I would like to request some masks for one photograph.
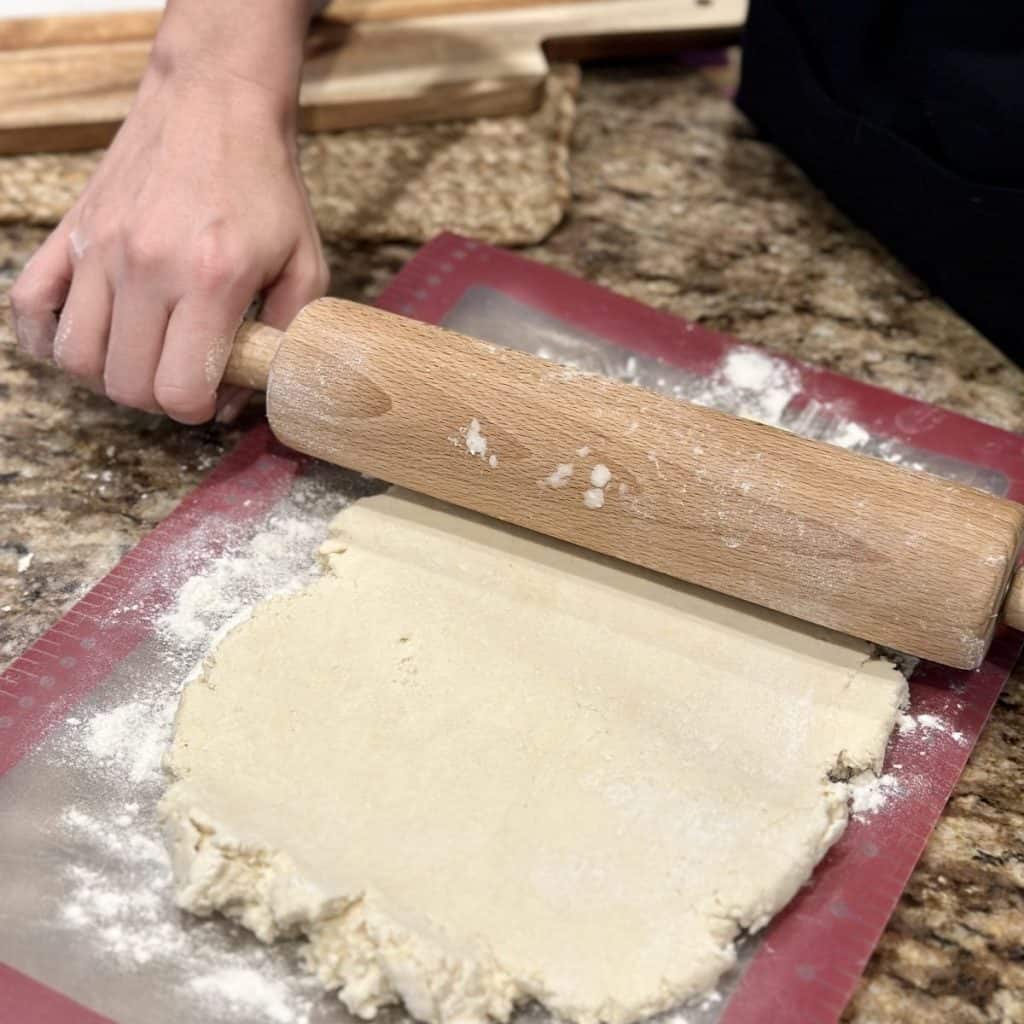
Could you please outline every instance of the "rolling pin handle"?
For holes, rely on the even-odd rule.
[[[226,383],[262,391],[266,390],[271,364],[284,337],[284,333],[258,321],[243,321],[236,334],[223,378]]]
[[[1024,631],[1024,567],[1018,567],[1011,580],[1004,603],[1002,617],[1004,622],[1016,630]]]

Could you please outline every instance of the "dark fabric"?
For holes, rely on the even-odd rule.
[[[744,45],[743,78],[737,102],[765,138],[782,148],[839,207],[870,231],[960,313],[1016,361],[1024,366],[1024,335],[1019,310],[1024,291],[1024,7],[1016,3],[955,3],[950,0],[752,0]]]

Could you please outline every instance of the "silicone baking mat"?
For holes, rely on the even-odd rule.
[[[111,721],[143,693],[174,695],[219,626],[214,614],[185,656],[169,657],[159,624],[194,579],[262,536],[269,522],[304,523],[315,536],[338,503],[372,487],[352,474],[321,468],[278,446],[263,426],[254,429],[191,496],[0,677],[0,1012],[0,1022],[272,1021],[298,1024],[350,1020],[334,999],[314,993],[296,976],[287,950],[269,957],[254,941],[219,921],[200,925],[177,915],[164,889],[147,902],[134,866],[110,851],[136,842],[122,818],[152,823],[160,777],[120,771],[120,789],[61,755],[92,722]],[[384,308],[743,414],[1024,501],[1024,449],[1019,438],[972,420],[746,346],[533,262],[448,234],[425,247],[379,298]],[[912,674],[910,714],[939,727],[894,733],[885,767],[899,783],[878,813],[854,819],[801,892],[763,932],[739,941],[737,967],[710,997],[680,1012],[686,1022],[833,1022],[839,1017],[1021,649],[1021,635],[1002,631],[982,668],[969,674],[922,663]],[[210,1003],[199,1001],[193,968],[198,958],[218,964],[221,977],[271,977],[279,987]],[[120,948],[118,928],[130,936],[140,914],[149,914],[178,957]],[[95,889],[94,931],[69,930],[70,881],[85,877]],[[263,555],[279,577],[305,572],[302,557],[285,548]],[[59,825],[69,819],[90,823],[95,836],[70,840]],[[132,812],[118,816],[128,792]]]

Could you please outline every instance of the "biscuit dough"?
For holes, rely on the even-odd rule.
[[[670,1007],[707,990],[730,965],[739,929],[759,929],[794,893],[847,823],[845,775],[878,768],[906,689],[902,676],[858,642],[396,491],[355,503],[336,518],[325,551],[329,571],[302,593],[269,601],[230,634],[183,696],[168,764],[174,779],[162,803],[182,906],[198,914],[222,911],[266,940],[302,935],[309,967],[360,1017],[399,1000],[421,1021],[469,1024],[508,1017],[514,1005],[533,997],[564,1019],[619,1024]]]

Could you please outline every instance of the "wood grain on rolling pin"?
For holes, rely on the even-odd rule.
[[[835,629],[958,667],[974,667],[985,652],[1024,532],[1024,508],[972,489],[659,395],[352,303],[324,299],[306,308],[293,324],[272,365],[268,397],[269,420],[279,439],[298,449],[474,510]],[[601,509],[583,504],[591,470],[599,462],[612,471]],[[498,465],[468,453],[463,434],[475,418]],[[562,464],[574,465],[567,486],[554,488],[544,481]]]

